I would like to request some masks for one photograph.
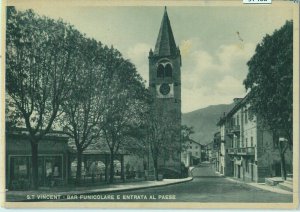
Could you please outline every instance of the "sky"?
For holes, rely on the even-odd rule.
[[[261,41],[266,34],[272,34],[275,29],[279,29],[286,21],[292,19],[293,12],[291,7],[248,6],[238,7],[228,7],[214,6],[206,7],[196,6],[192,7],[178,6],[169,6],[167,9],[176,43],[181,50],[182,60],[181,74],[182,78],[182,112],[185,113],[212,105],[221,104],[230,104],[235,97],[243,97],[246,93],[243,83],[248,71],[246,64],[254,53],[256,45]],[[48,5],[36,6],[20,6],[16,9],[23,10],[32,8],[36,13],[57,19],[61,18],[89,37],[93,38],[109,46],[113,46],[121,52],[124,57],[134,63],[142,77],[147,81],[146,85],[148,86],[148,55],[150,48],[154,49],[165,7],[157,6],[129,6],[115,7],[96,6],[92,7],[86,6],[57,7]]]

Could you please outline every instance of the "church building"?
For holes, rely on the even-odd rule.
[[[176,45],[171,26],[167,11],[165,7],[164,13],[159,32],[154,51],[151,49],[149,53],[149,89],[154,99],[153,106],[153,110],[155,111],[155,115],[161,120],[161,128],[165,128],[168,136],[165,139],[165,143],[170,142],[160,151],[163,151],[158,161],[158,166],[164,176],[171,172],[180,174],[180,167],[181,127],[181,66],[182,64],[180,50]]]

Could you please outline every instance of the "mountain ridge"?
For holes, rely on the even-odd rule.
[[[191,135],[191,139],[192,139],[197,142],[206,145],[204,144],[210,143],[213,139],[213,137],[214,133],[218,131],[217,123],[219,119],[223,114],[228,112],[233,108],[234,104],[235,103],[230,103],[232,104],[226,104],[212,105],[186,113],[182,113],[182,124],[191,127],[191,125],[194,129],[194,132],[196,132]]]

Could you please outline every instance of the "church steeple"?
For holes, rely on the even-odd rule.
[[[180,156],[181,136],[181,57],[179,49],[176,45],[168,16],[166,6],[165,8],[158,36],[154,50],[150,49],[148,57],[149,63],[149,90],[152,98],[151,107],[154,116],[156,117],[158,126],[165,128],[164,132],[167,136],[166,142],[174,142],[172,151],[166,151],[162,150],[162,154],[158,155],[157,170],[163,170],[162,175],[167,176],[168,170],[173,170],[172,176],[181,176],[181,160]],[[170,157],[164,157],[168,155]]]
[[[169,18],[168,16],[166,6],[164,12],[164,13],[160,28],[158,36],[156,43],[154,52],[154,56],[167,56],[176,55],[177,53],[177,49],[175,41],[171,27]]]

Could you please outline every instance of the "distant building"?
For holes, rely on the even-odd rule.
[[[205,150],[205,161],[207,161],[211,163],[214,163],[216,159],[216,157],[214,145],[214,141],[211,142],[207,144],[206,143]]]
[[[186,143],[186,148],[181,154],[181,160],[185,165],[187,167],[197,165],[201,162],[201,149],[202,145],[195,141],[191,140],[187,142]]]
[[[249,104],[246,97],[242,99],[235,99],[235,105],[231,111],[222,117],[217,124],[220,128],[220,137],[221,141],[220,152],[220,163],[219,172],[227,176],[232,176],[245,181],[256,182],[263,182],[266,177],[281,176],[281,166],[279,152],[276,145],[275,138],[270,130],[266,129],[261,123],[260,118],[254,115],[249,119]],[[288,174],[292,172],[292,153],[290,149],[286,153],[286,165]]]
[[[207,161],[206,160],[206,145],[201,144],[201,160],[200,158],[201,162]]]
[[[224,153],[225,151],[224,142],[222,142],[221,138],[221,134],[220,132],[216,132],[214,135],[213,141],[212,142],[207,145],[209,145],[208,149],[210,153],[209,160],[211,164],[213,164],[214,167],[216,172],[218,172],[222,174],[224,173],[224,163],[225,159],[224,158],[225,154]]]
[[[220,132],[216,132],[214,135],[213,145],[213,149],[212,154],[214,155],[213,159],[213,163],[215,167],[215,170],[220,173],[223,174],[224,170],[224,166],[221,162],[223,155],[221,152],[221,145],[222,147],[221,138]]]

